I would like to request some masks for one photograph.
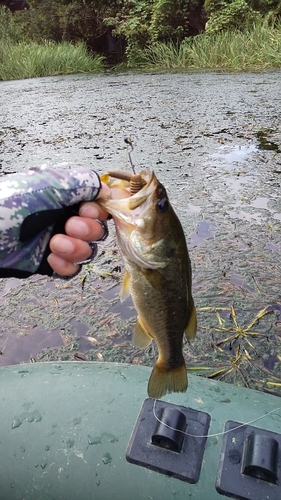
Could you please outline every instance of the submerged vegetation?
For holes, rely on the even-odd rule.
[[[270,321],[263,321],[267,315],[273,315],[271,322],[275,323],[279,319],[278,304],[272,304],[263,308],[245,325],[241,325],[234,306],[218,308],[208,307],[199,308],[200,313],[216,315],[217,324],[200,327],[211,333],[212,340],[211,347],[215,356],[212,360],[210,355],[206,356],[207,366],[200,362],[189,370],[209,378],[226,381],[234,384],[275,394],[280,395],[281,385],[280,366],[281,358],[279,350],[280,336],[278,329],[271,332]],[[246,311],[240,311],[239,318],[244,322],[247,315]]]
[[[78,0],[74,1],[60,0],[54,3],[49,0],[31,0],[25,3],[27,8],[13,13],[0,3],[0,80],[82,72],[98,72],[104,69],[105,55],[109,64],[114,65],[118,70],[131,69],[203,69],[242,70],[281,67],[281,11],[280,2],[276,0],[176,0],[124,0],[112,3],[107,0],[102,0],[98,2]],[[5,1],[5,5],[17,3]]]

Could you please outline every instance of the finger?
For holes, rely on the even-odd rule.
[[[54,272],[61,276],[70,276],[75,275],[80,266],[78,266],[72,263],[53,253],[51,253],[47,258],[47,260]]]
[[[115,186],[114,189],[111,190],[111,198],[114,199],[123,199],[129,197],[130,197],[130,190]]]
[[[49,244],[51,252],[60,257],[66,261],[73,263],[83,261],[88,259],[92,254],[92,250],[87,242],[80,240],[82,239],[73,238],[69,236],[61,234],[55,234],[51,239]]]
[[[73,216],[66,222],[65,226],[65,230],[68,235],[74,238],[77,238],[86,241],[98,241],[103,237],[105,233],[104,229],[98,221],[87,217]]]
[[[83,217],[87,217],[93,219],[98,219],[102,221],[105,221],[108,217],[108,212],[99,205],[98,203],[94,202],[83,202],[85,203],[81,203],[79,210],[79,215]]]
[[[111,196],[111,191],[108,185],[102,182],[101,183],[101,188],[97,197],[98,200],[98,198],[109,199]]]
[[[108,217],[108,212],[104,209],[96,202],[83,202],[80,206],[79,211],[79,215],[84,217],[88,217],[94,219],[98,219],[104,222]],[[110,198],[115,199],[121,199],[126,198],[130,196],[130,192],[128,190],[117,187],[111,190],[105,185],[108,190],[109,190],[110,194]]]

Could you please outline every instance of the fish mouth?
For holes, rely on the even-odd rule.
[[[150,198],[157,186],[158,182],[153,171],[149,169],[139,172],[146,184],[136,193],[129,197],[118,199],[105,200],[101,199],[97,200],[99,204],[103,206],[111,215],[122,223],[135,225],[135,221],[139,218],[149,205]],[[114,189],[114,181],[108,185]]]
[[[157,186],[158,182],[154,173],[152,170],[147,169],[141,172],[140,173],[141,178],[142,178],[145,183],[145,184],[137,193],[133,194],[130,198],[130,209],[133,210],[137,208],[143,204],[153,192]]]

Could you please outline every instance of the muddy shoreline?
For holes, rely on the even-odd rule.
[[[280,258],[281,205],[280,200],[281,160],[281,109],[280,70],[257,73],[233,73],[197,72],[174,74],[79,75],[7,82],[1,82],[0,175],[46,164],[56,168],[70,168],[77,165],[91,167],[102,173],[109,169],[126,167],[129,161],[123,138],[130,135],[135,145],[133,159],[137,168],[152,167],[165,185],[185,231],[193,268],[193,293],[198,312],[199,325],[196,340],[184,348],[188,367],[198,373],[280,394],[281,360],[280,339],[281,335]],[[0,366],[32,360],[40,361],[62,359],[123,361],[153,365],[156,353],[153,346],[145,351],[136,350],[130,343],[135,314],[130,300],[122,307],[118,301],[118,288],[122,276],[120,259],[116,249],[113,225],[109,237],[100,248],[99,256],[93,264],[84,269],[82,274],[68,283],[37,276],[24,281],[0,280],[1,325],[0,330]]]

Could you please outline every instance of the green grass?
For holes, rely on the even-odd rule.
[[[28,42],[20,42],[14,43],[7,41],[0,42],[0,80],[7,80],[29,78],[62,74],[81,73],[96,73],[104,70],[103,59],[101,56],[91,56],[83,43],[72,44],[67,42],[57,43],[47,41],[42,43]]]
[[[185,39],[181,44],[177,45],[173,43],[157,43],[149,47],[142,52],[141,65],[142,69],[166,69],[170,70],[183,69],[210,69],[237,70],[264,69],[268,68],[281,67],[281,20],[274,25],[264,20],[256,23],[249,29],[242,32],[233,30],[210,35],[204,34]]]
[[[274,23],[259,19],[251,28],[243,31],[234,30],[211,34],[204,34],[188,38],[179,44],[171,43],[156,43],[143,50],[139,50],[130,58],[131,64],[126,66],[134,69],[155,70],[215,69],[228,70],[250,70],[274,68],[281,68],[281,20]],[[36,42],[12,40],[9,34],[0,31],[0,80],[6,80],[76,73],[96,73],[104,71],[103,58],[97,55],[93,56],[88,53],[86,46],[82,43],[73,44],[68,42],[56,43],[49,41]],[[126,68],[124,64],[117,69],[121,70]]]

